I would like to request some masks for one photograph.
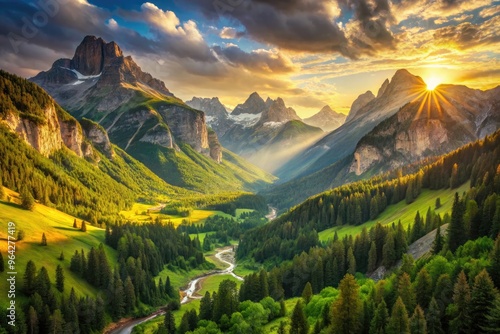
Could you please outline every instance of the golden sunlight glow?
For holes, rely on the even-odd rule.
[[[433,90],[441,83],[441,79],[437,77],[431,77],[426,80],[427,87],[427,91],[428,90],[432,91]]]

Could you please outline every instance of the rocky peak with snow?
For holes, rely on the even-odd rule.
[[[286,107],[285,103],[282,98],[278,97],[271,105],[270,107],[263,112],[261,117],[258,123],[263,124],[270,122],[276,122],[285,123],[292,120],[302,120],[296,113],[294,109],[289,107]]]

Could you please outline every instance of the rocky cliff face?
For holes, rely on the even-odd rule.
[[[467,88],[463,86],[444,85],[437,88],[437,92],[427,92],[420,98],[406,105],[393,116],[383,122],[361,140],[358,144],[349,171],[360,175],[372,169],[383,171],[400,167],[404,165],[418,161],[424,158],[444,154],[495,131],[500,127],[500,119],[489,119],[487,127],[482,127],[483,121],[493,114],[498,114],[500,107],[500,88],[484,92]]]
[[[195,109],[200,110],[204,112],[207,125],[211,127],[217,134],[219,136],[223,136],[227,131],[234,123],[229,119],[229,115],[226,108],[220,101],[217,97],[211,98],[203,98],[193,97],[193,99],[186,102],[187,105]]]
[[[81,122],[82,128],[88,140],[98,149],[105,154],[108,158],[113,159],[115,153],[112,146],[107,133],[104,128],[92,121],[87,119],[82,119]]]
[[[1,122],[8,126],[11,130],[19,135],[23,140],[42,154],[47,157],[56,151],[59,150],[65,146],[76,154],[81,157],[92,156],[93,150],[85,145],[81,127],[75,119],[68,119],[67,116],[63,118],[59,116],[54,104],[51,104],[45,108],[45,121],[42,123],[36,122],[29,118],[25,118],[16,113],[9,112],[0,119]]]
[[[261,113],[267,109],[266,103],[260,96],[257,92],[253,92],[246,101],[242,104],[237,105],[231,114],[231,115],[250,114],[257,114]]]
[[[311,117],[304,119],[304,123],[314,126],[318,127],[327,132],[333,131],[334,130],[342,125],[346,119],[346,115],[333,111],[330,106],[326,105],[326,106],[322,108],[319,112]]]
[[[209,153],[211,158],[218,163],[222,163],[222,147],[218,139],[218,138],[217,134],[213,131],[209,131],[208,134],[208,140],[210,152]]]

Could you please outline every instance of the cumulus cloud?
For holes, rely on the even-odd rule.
[[[234,66],[242,67],[248,70],[264,73],[285,73],[293,71],[297,68],[290,59],[281,53],[275,50],[271,51],[262,49],[254,50],[248,53],[242,50],[237,46],[233,44],[228,44],[223,48],[218,46],[214,47],[214,51],[223,59]]]
[[[230,27],[223,27],[219,34],[219,37],[223,39],[235,39],[243,37],[245,34],[245,32],[238,31],[234,28]]]
[[[235,6],[215,6],[213,2],[201,0],[192,0],[185,6],[194,6],[209,18],[215,19],[221,16],[236,20],[245,27],[247,35],[260,42],[273,45],[277,47],[293,51],[315,53],[339,53],[350,58],[356,58],[360,55],[375,52],[379,49],[393,48],[395,42],[394,37],[389,27],[392,20],[391,7],[388,0],[347,0],[325,1],[305,0],[281,1],[269,0],[237,1]],[[354,12],[350,31],[346,31],[343,27],[343,20],[348,21]]]

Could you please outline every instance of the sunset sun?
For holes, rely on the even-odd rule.
[[[442,80],[440,78],[436,77],[431,77],[426,80],[427,88],[427,90],[431,91],[435,89],[440,83],[441,85]]]

